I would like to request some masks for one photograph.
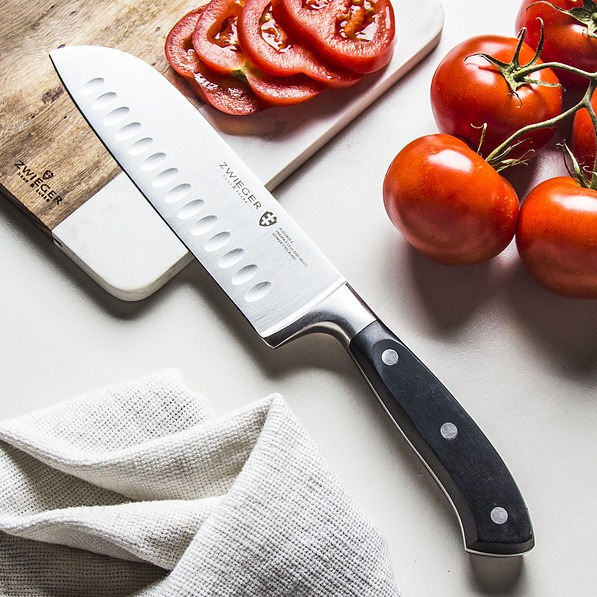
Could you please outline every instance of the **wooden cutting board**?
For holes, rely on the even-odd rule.
[[[192,101],[270,191],[404,75],[438,43],[443,25],[443,12],[436,0],[394,0],[397,44],[390,64],[380,72],[365,77],[358,85],[342,91],[327,90],[314,99],[297,106],[273,108],[248,117],[231,117],[202,104],[168,66],[163,49],[167,33],[178,20],[203,0],[172,0],[166,3],[149,0],[113,0],[104,3],[87,0],[47,0],[41,3],[23,3],[18,0],[3,0],[4,25],[0,45],[0,70],[3,78],[0,90],[0,144],[0,193],[12,201],[105,290],[124,300],[140,300],[155,291],[190,261],[190,255],[118,167],[85,122],[61,84],[48,55],[51,50],[64,45],[103,45],[132,53],[156,68]]]

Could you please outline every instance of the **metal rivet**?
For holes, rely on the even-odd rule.
[[[452,440],[456,437],[458,433],[458,429],[455,424],[449,422],[445,422],[440,428],[440,433],[445,439]]]
[[[508,519],[508,514],[506,510],[502,507],[496,507],[492,509],[490,516],[492,521],[496,524],[504,524]]]
[[[397,352],[393,349],[386,349],[381,356],[383,363],[389,366],[395,365],[399,361],[399,356]]]

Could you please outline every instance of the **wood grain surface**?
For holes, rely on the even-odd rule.
[[[181,85],[167,64],[163,50],[166,35],[175,22],[200,2],[173,0],[167,3],[149,0],[113,0],[104,3],[87,0],[55,0],[38,3],[24,3],[19,0],[3,0],[3,34],[0,40],[0,71],[2,78],[0,90],[0,140],[2,148],[0,159],[0,190],[26,212],[44,230],[49,233],[119,172],[118,166],[91,131],[62,86],[48,55],[49,51],[62,45],[92,44],[114,47],[134,54],[150,63],[176,84]]]

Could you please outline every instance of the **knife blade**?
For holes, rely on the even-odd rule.
[[[93,46],[70,46],[53,50],[49,55],[67,91],[94,131],[148,201],[233,302],[264,341],[274,348],[305,333],[322,332],[335,336],[347,350],[382,405],[449,499],[458,517],[466,551],[485,555],[506,556],[523,554],[534,546],[534,534],[528,510],[515,480],[492,444],[443,384],[373,312],[294,221],[187,99],[151,66],[130,54],[109,48]]]

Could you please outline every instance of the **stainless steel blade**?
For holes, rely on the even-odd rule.
[[[295,322],[346,282],[341,275],[296,224],[189,101],[152,67],[132,55],[104,47],[74,46],[51,51],[51,59],[74,100],[112,154],[157,211],[237,306],[260,335],[272,345],[287,339],[279,332]]]

